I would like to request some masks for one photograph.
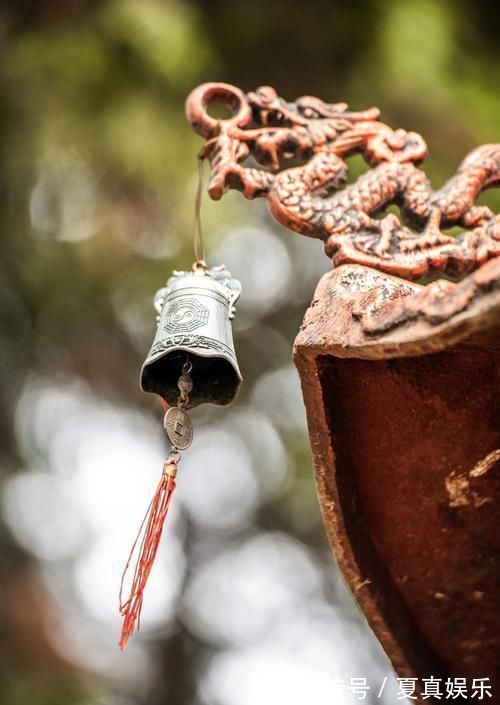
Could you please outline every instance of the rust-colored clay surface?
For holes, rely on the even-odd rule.
[[[322,278],[295,344],[295,359],[301,378],[320,500],[330,541],[348,582],[400,675],[480,678],[488,675],[500,689],[499,657],[500,651],[500,513],[498,501],[500,484],[500,288],[488,287],[454,318],[437,324],[421,317],[375,337],[366,335],[357,309],[364,289],[369,296],[383,280],[387,300],[399,289],[402,281],[356,266],[344,266]],[[423,295],[427,289],[414,284],[407,300]],[[497,269],[498,260],[488,266]]]
[[[367,572],[379,560],[391,583],[391,589],[405,604],[409,629],[422,632],[426,654],[442,660],[445,672],[478,678],[481,673],[493,676],[498,669],[500,609],[498,594],[500,543],[498,499],[500,487],[500,400],[497,393],[500,380],[500,357],[471,343],[419,359],[411,358],[378,361],[317,359],[332,444],[336,454],[336,476],[346,523],[361,524],[353,535],[360,564],[369,544],[377,560],[370,556]]]

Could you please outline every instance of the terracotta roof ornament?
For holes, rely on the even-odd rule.
[[[500,216],[476,201],[485,189],[500,184],[500,144],[486,144],[468,153],[447,183],[435,191],[420,165],[428,151],[421,135],[384,124],[377,108],[352,112],[344,102],[331,104],[307,95],[287,103],[269,86],[247,93],[225,83],[207,83],[196,88],[186,100],[186,117],[196,132],[206,139],[200,155],[212,164],[208,192],[217,201],[228,189],[237,189],[247,199],[264,198],[274,218],[285,228],[322,241],[334,270],[322,278],[295,342],[294,357],[301,378],[318,489],[326,528],[341,569],[400,676],[490,678],[497,690],[500,647],[500,515],[498,500],[500,473]],[[349,157],[359,153],[369,168],[352,183],[348,183]],[[224,104],[232,114],[226,119],[214,119],[207,110],[212,103]]]

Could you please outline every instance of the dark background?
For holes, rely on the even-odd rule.
[[[145,601],[142,631],[123,656],[118,649],[117,586],[127,551],[161,469],[165,449],[158,401],[138,391],[138,371],[154,334],[152,295],[173,269],[190,267],[193,205],[199,139],[185,124],[184,98],[198,82],[223,79],[248,91],[269,83],[287,100],[306,93],[361,109],[378,104],[386,123],[422,132],[431,150],[426,168],[436,187],[452,173],[465,152],[480,142],[497,141],[500,132],[499,5],[495,2],[410,0],[396,3],[380,0],[265,2],[143,0],[17,1],[0,6],[0,359],[1,363],[0,700],[4,705],[250,705],[359,702],[348,686],[352,677],[366,677],[372,688],[365,702],[395,702],[395,695],[376,698],[378,687],[391,668],[346,592],[326,544],[313,483],[303,407],[291,356],[292,343],[319,276],[330,267],[318,244],[287,233],[274,224],[261,203],[247,203],[235,192],[202,207],[211,264],[224,261],[245,287],[235,323],[235,338],[245,382],[237,403],[227,410],[208,407],[195,411],[196,441],[182,465],[179,489]]]

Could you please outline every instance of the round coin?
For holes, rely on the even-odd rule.
[[[193,430],[191,420],[186,412],[176,407],[170,407],[165,415],[164,422],[164,428],[168,439],[172,446],[180,450],[185,450],[191,445],[193,438]]]

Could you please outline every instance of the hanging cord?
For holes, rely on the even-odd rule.
[[[201,207],[204,182],[204,155],[198,155],[198,184],[195,198],[194,219],[194,249],[195,261],[193,265],[193,269],[201,269],[205,270],[208,268],[205,260],[206,254],[201,218]]]

